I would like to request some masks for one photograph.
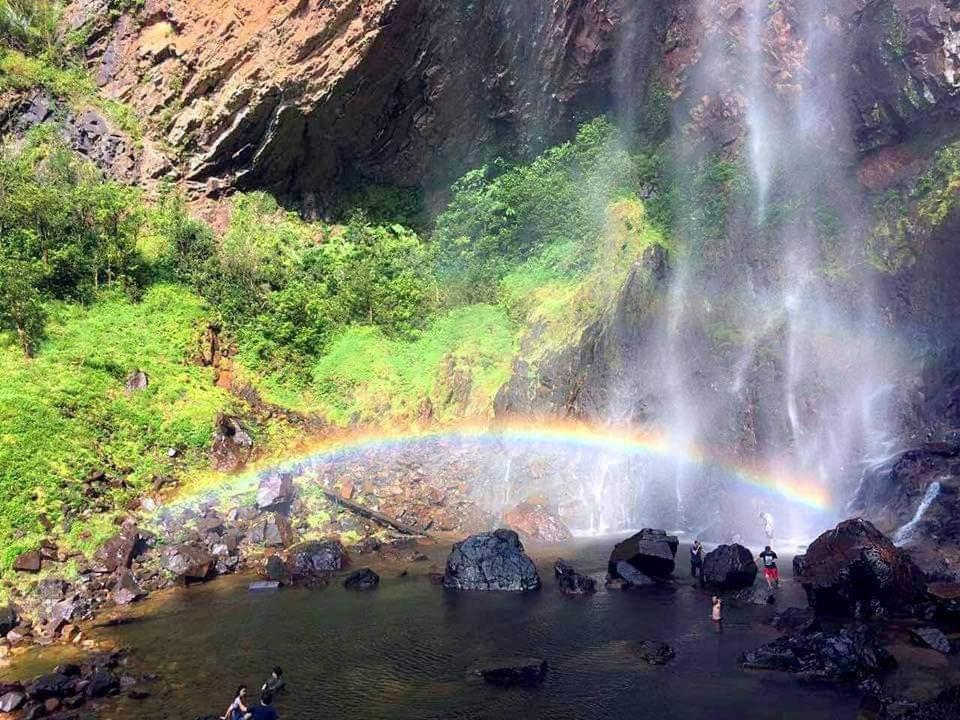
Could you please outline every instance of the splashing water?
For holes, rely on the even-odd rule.
[[[894,545],[901,546],[908,544],[912,539],[917,526],[930,506],[939,494],[941,487],[940,482],[934,481],[928,487],[921,501],[918,506],[913,518],[899,529],[897,531],[894,536]]]

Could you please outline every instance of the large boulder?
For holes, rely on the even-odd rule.
[[[854,631],[842,629],[838,632],[825,632],[814,626],[792,634],[784,636],[754,650],[741,654],[739,661],[742,668],[791,672],[808,678],[838,680],[857,678],[896,666],[896,661],[876,640],[870,631],[865,628]]]
[[[176,576],[182,583],[202,582],[210,578],[214,571],[215,563],[215,558],[202,549],[188,544],[181,544],[167,549],[164,554],[164,567]]]
[[[129,523],[124,525],[120,532],[105,542],[94,555],[92,567],[94,571],[102,573],[112,573],[121,568],[129,568],[137,552],[140,540],[140,534],[136,525]]]
[[[288,550],[286,566],[290,580],[294,582],[301,582],[327,576],[342,569],[347,563],[347,556],[341,544],[334,540],[321,540],[301,543]]]
[[[758,569],[751,551],[742,545],[734,543],[730,545],[720,545],[704,557],[702,572],[702,577],[705,584],[717,590],[724,591],[742,590],[753,586],[758,573]]]
[[[519,591],[538,590],[542,585],[533,561],[527,556],[516,532],[511,530],[499,529],[492,532],[474,535],[461,542],[455,544],[447,560],[443,583],[446,588],[461,590],[502,591]]]
[[[608,573],[611,578],[631,581],[624,573],[632,575],[630,568],[648,577],[659,578],[667,577],[673,572],[675,565],[675,557],[679,543],[678,539],[661,530],[647,528],[615,545],[608,562]]]
[[[843,521],[835,529],[825,532],[810,545],[805,556],[802,581],[809,603],[817,613],[845,616],[870,615],[880,611],[909,611],[913,605],[924,599],[926,586],[924,575],[906,553],[899,549],[869,522],[861,519]]]
[[[555,543],[564,542],[572,538],[572,533],[552,509],[544,502],[536,500],[526,500],[504,514],[504,520],[509,527],[517,532],[524,539],[532,542]]]
[[[295,496],[294,476],[290,473],[272,472],[261,476],[257,492],[256,507],[262,511],[283,511],[287,509]]]

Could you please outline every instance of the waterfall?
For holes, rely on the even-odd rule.
[[[898,546],[902,546],[909,543],[917,526],[922,519],[927,510],[939,494],[941,487],[939,481],[934,481],[928,487],[921,501],[918,506],[913,518],[907,523],[897,530],[894,536],[894,544]]]

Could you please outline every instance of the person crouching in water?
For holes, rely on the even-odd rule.
[[[722,601],[718,596],[714,595],[712,598],[712,608],[711,617],[714,627],[715,633],[722,633],[723,628],[722,605]]]
[[[778,557],[768,544],[758,557],[762,561],[764,576],[767,582],[768,586],[771,590],[779,586],[779,573],[776,562]]]
[[[241,685],[238,688],[233,701],[222,718],[222,720],[244,720],[249,717],[246,701],[247,689],[246,685]]]
[[[703,548],[699,539],[696,539],[690,549],[691,576],[700,579],[701,584],[703,584]]]

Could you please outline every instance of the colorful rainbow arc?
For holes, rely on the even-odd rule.
[[[749,487],[818,511],[828,510],[831,506],[830,494],[815,478],[769,466],[748,464],[694,445],[677,445],[663,433],[622,426],[602,426],[562,420],[513,420],[494,424],[469,424],[433,429],[408,429],[403,431],[349,432],[325,438],[282,460],[269,462],[217,484],[238,492],[254,488],[261,473],[273,471],[303,473],[319,464],[372,451],[381,451],[430,442],[507,443],[529,446],[548,446],[589,449],[625,456],[646,456],[714,469]],[[192,496],[175,498],[173,504],[178,505],[196,499],[196,493]]]

